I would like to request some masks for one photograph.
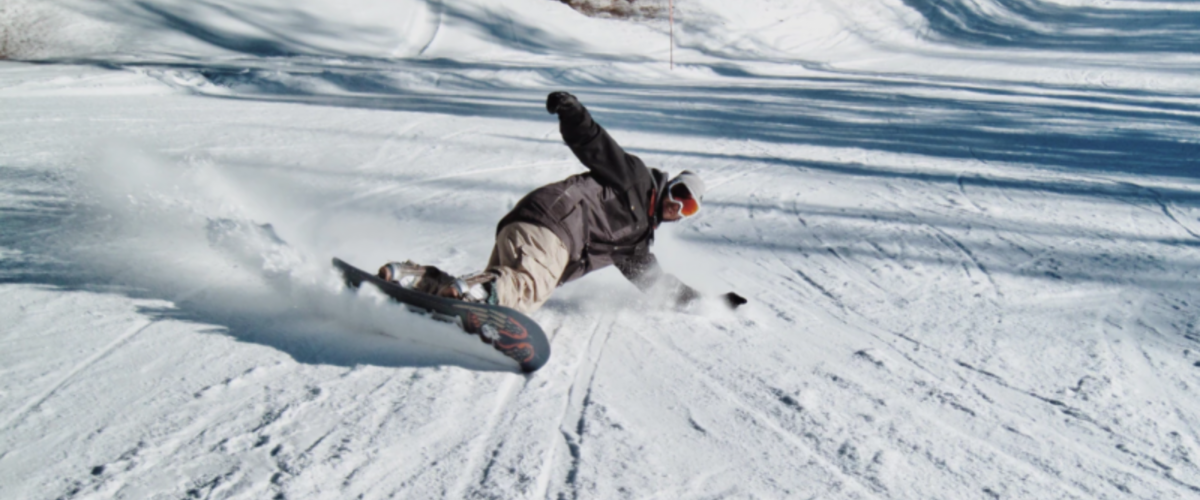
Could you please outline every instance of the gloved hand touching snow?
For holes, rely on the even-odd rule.
[[[741,296],[733,292],[728,292],[722,296],[731,310],[736,310],[740,306],[747,303],[749,301]]]

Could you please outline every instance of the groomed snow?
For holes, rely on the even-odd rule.
[[[1061,0],[677,0],[673,70],[667,18],[592,19],[555,0],[367,1],[8,0],[0,12],[0,179],[0,498],[464,498],[1183,499],[1200,497],[1200,91],[1200,8],[1185,2]],[[474,338],[393,305],[374,292],[345,292],[328,264],[334,255],[366,268],[406,257],[459,273],[479,269],[490,252],[496,222],[526,191],[581,171],[542,104],[550,90],[573,91],[625,147],[659,169],[698,171],[711,186],[699,218],[661,228],[655,250],[668,270],[711,295],[734,290],[752,301],[734,314],[710,302],[688,313],[654,309],[613,269],[565,286],[534,317],[553,337],[551,362],[530,376]]]

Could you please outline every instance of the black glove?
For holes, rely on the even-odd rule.
[[[733,292],[729,292],[722,296],[731,310],[736,310],[740,306],[747,303],[749,301],[741,296]]]
[[[553,92],[548,95],[546,105],[547,111],[551,114],[558,114],[561,116],[568,116],[576,114],[584,108],[576,97],[569,93],[561,91]]]

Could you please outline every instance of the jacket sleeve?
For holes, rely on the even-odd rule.
[[[560,129],[563,139],[583,165],[603,184],[625,190],[631,188],[639,175],[649,175],[648,170],[637,157],[629,154],[609,135],[605,129],[595,122],[586,108],[580,107],[577,113],[560,115]]]
[[[648,251],[644,251],[631,254],[614,256],[614,265],[621,271],[623,275],[654,300],[658,302],[668,304],[680,309],[685,308],[701,297],[699,292],[683,283],[677,278],[665,272],[658,263],[654,254]]]

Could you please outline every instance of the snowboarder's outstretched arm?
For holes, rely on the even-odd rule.
[[[696,301],[702,296],[699,292],[683,283],[679,279],[663,270],[654,254],[648,251],[643,251],[625,255],[614,256],[614,265],[621,271],[623,275],[644,292],[656,299],[679,308],[684,308]]]
[[[686,308],[701,298],[700,292],[685,284],[674,276],[664,271],[658,263],[654,254],[648,251],[642,251],[631,254],[614,256],[614,264],[622,274],[644,292],[659,300],[680,309]],[[721,297],[730,309],[734,309],[746,303],[746,299],[735,293],[729,292]]]
[[[648,169],[636,156],[628,154],[601,126],[594,121],[586,108],[580,103],[576,97],[566,92],[554,92],[547,96],[547,110],[552,114],[557,114],[560,122],[560,131],[564,140],[584,166],[589,169],[602,184],[624,189],[630,188],[637,177],[649,175]]]

